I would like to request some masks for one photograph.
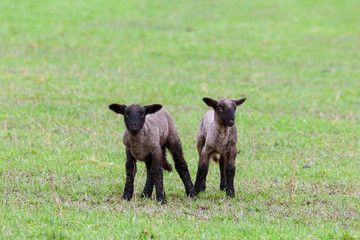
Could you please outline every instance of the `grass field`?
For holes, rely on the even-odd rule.
[[[360,4],[359,0],[301,1],[135,1],[96,0],[88,1],[20,1],[2,0],[0,6],[0,238],[80,239],[84,238],[125,239],[349,239],[360,239],[360,123]],[[216,98],[235,98],[247,96],[248,100],[237,110],[238,147],[242,151],[238,154],[235,181],[236,199],[230,199],[219,190],[220,176],[217,164],[211,162],[206,189],[195,201],[188,198],[177,172],[165,173],[164,184],[169,204],[161,206],[153,199],[143,200],[138,197],[145,183],[145,165],[139,162],[134,197],[129,203],[121,200],[125,179],[125,149],[122,143],[123,119],[107,109],[108,104],[115,102],[129,104],[161,103],[174,117],[193,181],[196,175],[198,158],[195,146],[198,121],[208,108],[201,99],[206,96]]]

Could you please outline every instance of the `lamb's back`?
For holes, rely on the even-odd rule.
[[[175,131],[176,132],[175,124],[173,119],[170,114],[166,109],[163,108],[157,112],[153,114],[150,114],[146,116],[146,120],[144,126],[146,128],[147,132],[147,137],[152,139],[160,143],[161,146],[165,144],[168,137],[171,134]]]

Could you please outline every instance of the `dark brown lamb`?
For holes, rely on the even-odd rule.
[[[112,104],[108,107],[113,111],[119,114],[123,114],[126,127],[123,138],[123,142],[126,147],[126,182],[122,198],[129,200],[132,198],[134,189],[134,180],[136,173],[136,160],[145,162],[147,170],[147,177],[144,189],[140,197],[146,198],[151,197],[154,186],[156,190],[156,199],[162,203],[166,203],[166,198],[163,183],[163,169],[171,171],[172,167],[166,159],[166,148],[169,149],[174,159],[175,167],[181,178],[185,187],[188,196],[193,186],[188,169],[187,163],[184,159],[180,139],[177,133],[174,121],[170,114],[159,104],[147,105],[148,106],[132,105]]]
[[[237,132],[235,124],[235,115],[236,107],[245,102],[246,98],[231,100],[227,99],[223,99],[219,101],[209,98],[204,98],[203,101],[209,106],[213,108],[213,110],[206,112],[200,121],[197,134],[197,148],[199,156],[198,170],[197,172],[196,181],[190,195],[192,197],[196,197],[200,191],[205,191],[206,185],[206,177],[208,172],[210,157],[219,162],[221,179],[220,186],[220,190],[226,190],[227,195],[230,197],[235,197],[234,183],[235,169],[235,160],[237,152],[236,146],[237,140]],[[217,158],[216,154],[220,154],[220,159]]]

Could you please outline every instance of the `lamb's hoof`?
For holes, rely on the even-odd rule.
[[[204,192],[206,189],[206,184],[203,184],[200,189],[201,192]]]
[[[233,191],[226,189],[227,196],[231,198],[234,198],[235,197],[235,193],[234,189]]]
[[[220,185],[220,190],[222,191],[226,190],[226,185]]]
[[[190,194],[193,188],[193,187],[192,183],[191,186],[186,188],[186,196],[188,197]]]
[[[151,198],[151,194],[148,194],[143,192],[140,196],[141,199],[146,199]]]
[[[165,199],[157,199],[158,202],[162,205],[163,205],[167,204],[167,200]]]
[[[124,193],[121,198],[124,200],[130,201],[132,197],[132,194]]]
[[[195,198],[196,198],[199,193],[199,192],[194,189],[190,192],[190,197],[194,199]]]

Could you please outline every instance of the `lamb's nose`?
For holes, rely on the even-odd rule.
[[[138,124],[131,124],[130,127],[133,128],[137,128],[138,126]]]

